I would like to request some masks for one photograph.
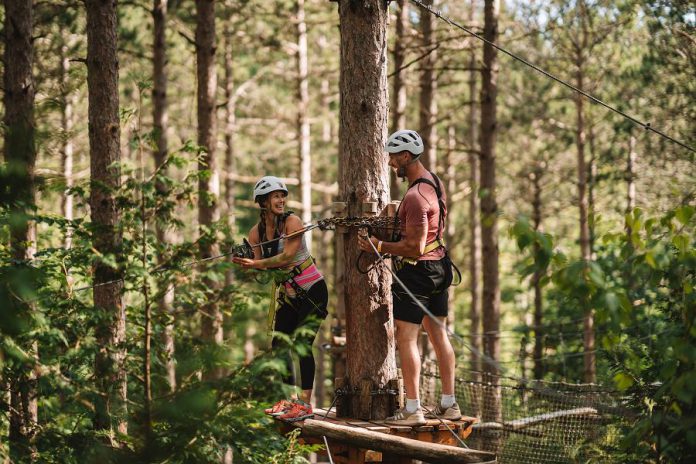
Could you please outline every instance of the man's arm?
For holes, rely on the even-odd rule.
[[[426,246],[427,234],[427,225],[415,225],[409,227],[409,232],[407,237],[397,242],[390,242],[382,241],[381,249],[381,253],[387,253],[392,255],[410,258],[417,258],[423,255]],[[358,239],[359,247],[364,251],[373,252],[372,248],[363,237],[359,235]],[[376,237],[368,237],[376,249],[380,241]]]

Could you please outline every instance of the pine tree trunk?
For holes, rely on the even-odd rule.
[[[166,33],[167,13],[167,0],[154,0],[152,14],[153,20],[153,127],[155,131],[156,143],[154,154],[155,168],[159,169],[166,160],[168,149],[168,104],[167,97],[168,79],[166,66],[167,60]],[[157,309],[162,320],[166,321],[162,335],[163,349],[162,355],[165,367],[167,383],[170,391],[175,392],[177,384],[176,376],[174,328],[175,320],[173,304],[174,300],[174,285],[170,282],[165,282],[166,288],[157,303]],[[158,243],[165,247],[172,242],[171,233],[157,221],[155,231]],[[159,182],[156,187],[160,192],[165,193],[166,187]],[[161,254],[158,258],[158,265],[163,265],[165,257]]]
[[[437,116],[437,104],[435,95],[437,86],[437,82],[434,69],[437,58],[435,31],[435,16],[422,8],[420,20],[421,26],[423,53],[429,53],[421,62],[422,70],[420,76],[419,132],[423,140],[425,149],[421,156],[421,160],[425,168],[432,171],[436,169],[436,158],[437,136],[435,123]],[[424,0],[425,4],[434,6],[436,0]]]
[[[588,164],[587,165],[587,184],[588,206],[588,219],[589,241],[590,257],[592,260],[596,259],[595,251],[595,243],[596,237],[594,221],[595,215],[595,199],[594,195],[596,183],[596,151],[594,126],[589,123],[588,136],[588,142],[590,155]]]
[[[468,119],[469,151],[468,155],[469,173],[469,183],[471,191],[469,198],[469,242],[468,246],[469,252],[469,278],[470,308],[469,314],[470,324],[470,344],[472,348],[470,355],[470,367],[472,371],[472,380],[480,382],[482,378],[480,374],[482,367],[480,354],[482,350],[481,300],[480,279],[481,247],[481,234],[479,210],[479,154],[474,151],[474,142],[477,138],[477,116],[475,103],[477,72],[475,68],[477,59],[472,42],[469,60],[469,79],[468,83],[470,104]],[[472,1],[469,10],[469,22],[473,24],[475,16],[475,2]],[[481,412],[480,402],[477,400],[475,409],[472,413],[479,417]]]
[[[203,235],[219,218],[218,204],[219,196],[218,164],[216,154],[216,96],[217,80],[215,55],[216,51],[215,22],[215,0],[196,0],[197,22],[196,26],[197,98],[198,144],[204,149],[199,164],[199,172],[204,173],[199,182],[199,190],[198,211],[200,232]],[[203,277],[203,286],[209,290],[208,301],[202,308],[201,317],[202,337],[207,343],[221,344],[223,340],[223,316],[217,303],[215,294],[219,288],[218,282],[208,277]],[[200,243],[200,258],[204,259],[219,253],[219,248],[212,236]],[[218,369],[204,374],[205,379],[217,378],[221,373]]]
[[[226,101],[225,110],[225,129],[224,133],[225,147],[225,212],[228,225],[232,234],[236,232],[235,195],[235,190],[236,186],[233,174],[236,174],[236,164],[235,137],[237,129],[236,124],[236,97],[234,93],[234,72],[233,65],[234,61],[232,35],[227,22],[224,28],[225,50],[224,68],[225,72],[224,82],[225,96]],[[233,273],[229,272],[226,284],[231,284],[233,280]]]
[[[631,135],[629,139],[628,155],[626,162],[625,181],[626,179],[626,207],[625,212],[627,215],[632,213],[632,212],[635,207],[636,196],[635,175],[635,165],[637,156],[636,151],[636,139],[634,135]],[[626,233],[630,241],[630,238],[633,232],[631,225],[626,221]]]
[[[64,218],[70,222],[73,218],[73,196],[69,191],[73,186],[74,145],[72,133],[73,121],[73,112],[74,96],[71,91],[69,80],[70,63],[68,55],[69,49],[67,42],[60,47],[60,71],[61,103],[61,128],[63,136],[61,150],[61,170],[64,176],[66,189],[62,199],[61,209]],[[64,240],[64,248],[70,249],[72,245],[72,233],[70,228],[67,228]]]
[[[18,265],[34,259],[36,241],[35,223],[29,216],[35,201],[35,176],[34,172],[36,159],[34,110],[35,89],[32,71],[34,52],[32,38],[33,5],[31,0],[4,0],[4,32],[5,43],[3,61],[4,115],[4,157],[9,174],[5,180],[9,183],[10,224],[10,245],[12,257]],[[33,442],[38,425],[38,381],[36,365],[38,361],[38,346],[36,342],[22,342],[22,348],[33,358],[8,375],[10,394],[9,429],[8,444],[11,459],[15,462],[30,462],[34,460],[35,446]],[[27,320],[34,309],[30,304],[18,303],[20,314],[24,313]]]
[[[405,114],[407,99],[406,88],[402,68],[404,64],[406,53],[406,39],[408,23],[409,5],[408,0],[397,0],[398,6],[396,22],[396,32],[393,55],[394,65],[394,69],[392,99],[393,102],[390,107],[391,115],[391,125],[390,132],[392,133],[405,128],[406,119]],[[401,200],[400,180],[394,171],[390,169],[390,196],[392,200]]]
[[[115,3],[95,0],[86,0],[88,49],[87,58],[89,105],[89,133],[91,189],[90,204],[92,220],[96,229],[93,241],[94,247],[101,255],[119,257],[122,239],[118,225],[120,218],[115,199],[116,191],[120,186],[120,140],[117,43],[117,17]],[[96,430],[112,431],[115,426],[120,433],[126,433],[127,391],[126,375],[124,363],[126,354],[122,344],[125,338],[126,320],[122,292],[123,287],[121,270],[102,262],[93,265],[94,282],[93,297],[95,307],[105,314],[95,331],[99,348],[95,361],[95,376],[100,394],[95,397],[95,409],[94,426]]]
[[[585,158],[585,148],[586,140],[584,112],[584,97],[577,95],[575,99],[576,115],[576,138],[577,160],[578,192],[579,220],[580,235],[579,237],[581,258],[588,266],[591,259],[590,237],[587,190],[587,166]],[[593,310],[589,306],[589,301],[584,300],[583,305],[585,311],[584,318],[583,344],[584,348],[584,381],[592,384],[596,379],[596,370],[594,324],[594,317]],[[582,54],[582,50],[578,50],[576,58],[576,88],[584,90],[584,58]]]
[[[455,158],[456,146],[456,129],[454,125],[450,124],[447,129],[447,149],[445,159],[443,175],[443,180],[447,192],[454,192],[457,190],[456,173],[456,162]],[[443,234],[446,243],[451,254],[459,244],[456,233],[456,225],[454,220],[448,220]],[[457,296],[457,290],[454,286],[449,289],[449,296],[450,308],[454,308],[454,303]],[[453,310],[449,312],[448,321],[449,326],[454,329],[457,316],[456,312]],[[447,204],[448,211],[452,211],[453,204]]]
[[[532,282],[534,294],[534,310],[533,323],[535,336],[535,340],[533,352],[533,371],[534,379],[541,380],[544,374],[544,366],[542,358],[543,352],[543,341],[545,334],[542,326],[543,320],[543,296],[540,281],[543,275],[540,271],[536,271],[532,277]],[[533,197],[532,205],[533,209],[532,216],[534,230],[538,232],[541,228],[542,215],[541,180],[543,169],[540,165],[532,175]],[[538,251],[538,245],[535,244],[535,251]]]
[[[308,83],[307,30],[305,18],[304,0],[296,0],[297,42],[297,127],[299,170],[299,181],[301,194],[302,212],[302,221],[306,224],[311,222],[311,207],[312,203],[311,190],[311,165],[310,142],[310,126],[308,116],[309,96]],[[308,233],[304,235],[308,246],[311,251],[312,234]]]
[[[496,194],[497,81],[498,73],[497,52],[493,46],[487,43],[483,47],[483,59],[481,101],[480,147],[481,155],[480,168],[481,198],[480,202],[481,216],[483,289],[482,301],[483,335],[483,349],[490,362],[483,362],[484,380],[494,387],[485,389],[484,421],[500,421],[502,417],[499,370],[498,365],[493,363],[499,361],[500,347],[499,335],[500,313],[499,259],[497,216],[498,212]],[[498,0],[485,0],[484,13],[484,38],[493,43],[497,43],[498,33],[498,20],[499,4]],[[496,443],[491,443],[492,449],[497,449]]]
[[[339,160],[339,198],[347,203],[346,216],[362,216],[362,202],[377,202],[378,210],[384,209],[389,200],[388,169],[384,147],[387,118],[387,42],[386,37],[387,17],[386,2],[379,0],[339,2],[341,49]],[[351,229],[344,236],[344,252],[345,298],[347,333],[347,374],[349,386],[358,387],[369,381],[372,389],[384,388],[389,381],[396,378],[395,353],[390,291],[391,275],[377,266],[366,275],[361,274],[355,269],[359,251],[356,244],[356,231]],[[364,396],[355,395],[350,398],[352,417],[383,418],[392,412],[391,398],[386,395]]]

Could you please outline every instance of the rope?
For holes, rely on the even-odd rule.
[[[451,330],[442,322],[428,309],[423,305],[398,277],[394,271],[385,263],[382,256],[377,250],[371,240],[368,239],[367,241],[380,261],[391,274],[393,278],[412,300],[432,321],[445,330],[448,335],[456,340],[462,345],[495,369],[500,372],[504,372],[505,370],[497,361],[468,344],[461,336]]]
[[[478,34],[447,17],[441,14],[440,10],[434,11],[431,6],[425,4],[420,0],[410,0],[410,1],[454,27],[459,29],[503,53],[562,85],[585,97],[591,101],[604,107],[616,113],[647,131],[651,131],[664,138],[692,152],[696,153],[696,149],[680,141],[657,129],[653,128],[649,122],[645,123],[630,115],[614,107],[595,97],[589,93],[554,75],[549,72]]]
[[[465,443],[461,437],[453,431],[447,423],[441,418],[436,416],[429,408],[424,405],[421,405],[421,407],[431,414],[440,421],[440,423],[444,425],[447,429],[458,441],[463,448],[469,448]]]
[[[252,244],[235,245],[228,251],[215,255],[195,260],[176,266],[172,266],[165,263],[158,266],[149,271],[149,274],[154,274],[170,270],[189,267],[226,257],[232,255],[239,255],[244,247],[257,247],[269,244],[278,241],[292,238],[317,228],[324,230],[333,230],[337,227],[366,227],[378,229],[389,229],[398,227],[398,223],[395,223],[394,218],[388,217],[330,217],[319,220],[319,221],[305,225],[300,229],[289,234],[285,234],[270,240],[251,245]],[[127,281],[126,277],[119,277],[121,278],[68,290],[72,293],[85,291],[104,286]],[[49,295],[44,297],[39,297],[26,302],[30,304],[54,297]]]
[[[326,448],[328,459],[329,457],[330,464],[334,464],[331,453],[326,436],[322,436]]]

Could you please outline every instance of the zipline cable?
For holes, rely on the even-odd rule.
[[[421,0],[409,0],[413,3],[426,10],[440,19],[485,43],[490,45],[499,51],[520,62],[547,77],[582,95],[591,101],[604,107],[618,114],[646,130],[651,131],[664,138],[692,152],[696,153],[696,149],[651,126],[651,123],[645,123],[630,115],[608,104],[585,91],[554,75],[540,67],[513,53],[449,18],[449,17],[442,15],[441,10],[434,11],[431,6],[423,3]]]

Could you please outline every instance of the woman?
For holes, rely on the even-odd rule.
[[[281,400],[265,412],[285,420],[292,421],[302,420],[313,416],[309,403],[312,393],[315,370],[315,363],[311,347],[322,320],[327,316],[328,290],[323,277],[314,263],[306,244],[304,233],[292,234],[301,230],[303,225],[299,217],[284,210],[288,191],[284,183],[276,177],[264,176],[254,186],[254,200],[260,206],[260,221],[249,232],[248,239],[254,250],[254,259],[234,257],[234,262],[247,269],[268,269],[288,271],[280,277],[278,305],[273,326],[275,331],[290,334],[300,327],[304,329],[296,341],[305,347],[299,359],[302,397],[291,401]],[[292,359],[288,353],[286,360],[289,373],[294,373]],[[283,380],[294,386],[293,374]],[[272,347],[278,346],[279,341],[274,337]]]

